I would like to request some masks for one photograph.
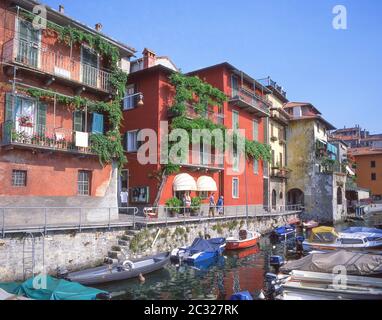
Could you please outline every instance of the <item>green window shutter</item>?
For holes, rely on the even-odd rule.
[[[84,132],[83,116],[83,112],[81,111],[75,111],[73,115],[73,127],[74,131]]]
[[[14,117],[13,113],[12,100],[12,94],[10,93],[6,93],[5,98],[5,121],[13,121]],[[15,95],[13,98],[16,99]],[[14,101],[14,105],[16,102],[17,101]]]
[[[47,104],[41,102],[37,102],[37,108],[36,123],[37,127],[36,127],[38,134],[42,135],[45,134],[46,130],[46,126],[47,108]]]

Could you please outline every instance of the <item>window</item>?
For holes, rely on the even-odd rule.
[[[376,161],[371,161],[371,168],[376,168]]]
[[[259,173],[259,161],[255,159],[253,161],[253,170],[255,175],[258,175]]]
[[[239,197],[239,179],[237,178],[233,178],[232,183],[232,196],[233,198],[238,199]]]
[[[73,114],[73,130],[75,131],[82,132],[86,132],[85,127],[85,112],[81,111],[75,111]]]
[[[139,130],[133,130],[135,131],[130,131],[126,133],[127,135],[127,142],[126,148],[127,152],[136,152],[138,149],[138,143],[137,139]]]
[[[125,97],[123,101],[123,110],[130,110],[135,108],[136,106],[136,97],[138,97],[134,95],[135,93],[135,86],[133,85],[131,85],[127,87]]]
[[[283,196],[283,192],[280,192],[280,196],[279,194],[280,200],[283,200],[284,194]]]
[[[279,162],[280,168],[283,168],[283,163],[284,165],[283,159],[283,155],[280,151],[279,156]]]
[[[12,173],[12,186],[19,187],[25,187],[27,184],[27,171],[23,170],[13,170]]]
[[[377,179],[376,173],[372,173],[371,175],[371,179],[372,181],[376,181]]]
[[[80,170],[78,173],[78,195],[81,195],[86,196],[90,195],[90,184],[91,172],[87,171]]]
[[[237,172],[239,171],[240,163],[240,157],[238,153],[237,147],[236,143],[233,147],[233,171]]]
[[[138,203],[147,204],[149,201],[149,187],[133,187],[135,188],[131,188],[131,199],[133,203]]]
[[[272,150],[272,165],[274,168],[276,164],[275,163],[276,159],[275,158],[275,152],[276,151]]]
[[[339,187],[337,189],[337,205],[341,205],[343,204],[342,197],[342,189],[343,188]]]
[[[254,141],[258,141],[259,139],[259,124],[257,120],[255,118],[253,121],[253,139]]]
[[[232,114],[232,127],[234,130],[238,130],[239,128],[239,112],[237,111],[233,111]]]
[[[237,77],[233,75],[231,77],[232,96],[233,97],[237,97],[239,92],[239,82]]]
[[[296,117],[301,117],[302,115],[302,111],[301,107],[294,107],[293,110],[293,116]]]

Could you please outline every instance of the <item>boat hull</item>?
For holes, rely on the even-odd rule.
[[[252,238],[254,239],[249,239],[241,241],[239,240],[227,240],[226,249],[227,250],[239,250],[248,248],[256,246],[258,243],[258,238]]]
[[[163,253],[154,256],[148,257],[133,261],[132,262],[137,265],[137,268],[133,268],[129,270],[125,270],[121,271],[121,265],[107,266],[103,266],[96,268],[84,270],[79,272],[70,273],[64,278],[67,280],[80,283],[84,285],[92,285],[117,281],[121,281],[126,280],[133,278],[137,278],[140,274],[144,275],[161,269],[169,262],[170,258],[170,253]]]
[[[323,244],[304,242],[303,245],[303,249],[306,251],[324,251],[345,250],[358,250],[362,251],[377,250],[381,250],[382,248],[382,243],[367,246],[357,245],[347,245],[327,244]]]

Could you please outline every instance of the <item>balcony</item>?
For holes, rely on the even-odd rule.
[[[270,116],[271,118],[279,123],[284,126],[287,126],[289,123],[289,118],[287,114],[284,110],[278,109],[271,109]]]
[[[188,159],[184,159],[183,161],[180,161],[180,165],[198,170],[204,169],[211,171],[219,171],[224,170],[224,154],[217,155],[208,153],[203,153],[195,151],[190,151],[189,154]]]
[[[269,87],[273,89],[279,93],[280,95],[286,99],[287,97],[287,93],[283,88],[283,87],[277,84],[278,83],[274,81],[269,77],[264,79],[259,80],[259,82],[263,85],[267,87]]]
[[[229,102],[259,117],[270,117],[270,111],[269,109],[272,105],[270,101],[243,87],[241,87],[233,93],[232,97]]]
[[[90,137],[89,133],[76,132],[72,130],[64,128],[55,128],[47,126],[35,125],[31,123],[25,123],[8,121],[0,125],[0,142],[1,146],[18,147],[24,148],[39,149],[64,152],[94,155],[94,154],[91,150]]]
[[[271,168],[271,178],[286,179],[284,180],[289,179],[290,175],[290,170],[286,168],[278,168],[275,167]]]
[[[111,75],[110,73],[73,59],[67,55],[63,55],[37,43],[15,38],[7,42],[3,46],[3,62],[20,66],[32,71],[36,71],[41,73],[50,75],[55,78],[76,83],[99,91],[110,92],[110,81]]]
[[[185,116],[189,119],[194,119],[199,117],[203,117],[208,119],[212,121],[214,123],[223,125],[225,117],[224,114],[220,113],[216,113],[210,110],[206,112],[204,116],[200,114],[197,113],[191,106],[187,106]],[[168,114],[168,118],[172,118],[180,115],[175,113],[169,109]]]

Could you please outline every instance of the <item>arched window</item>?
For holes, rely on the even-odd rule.
[[[343,204],[342,195],[342,189],[343,188],[339,187],[337,189],[337,205],[341,205]]]

